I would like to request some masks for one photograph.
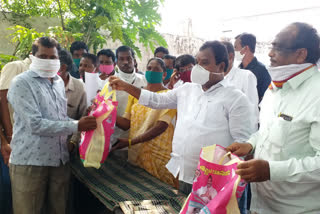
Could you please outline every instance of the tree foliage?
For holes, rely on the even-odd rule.
[[[71,40],[81,40],[87,43],[95,52],[105,44],[108,39],[119,40],[125,45],[132,47],[136,51],[138,56],[141,57],[141,53],[139,49],[136,45],[137,41],[141,43],[146,47],[152,50],[158,45],[167,46],[166,42],[163,38],[157,31],[155,27],[160,24],[161,18],[158,12],[159,7],[163,0],[0,0],[2,5],[0,10],[11,13],[14,22],[27,28],[31,27],[24,21],[26,17],[38,17],[42,16],[49,17],[55,17],[60,18],[61,28],[55,27],[51,29],[51,33],[56,33],[60,35],[55,37],[61,39],[68,36],[68,39],[64,41],[67,46]],[[29,29],[28,40],[35,36],[37,36],[33,29]],[[22,30],[18,26],[16,30]]]

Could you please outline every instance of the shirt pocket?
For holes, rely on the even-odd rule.
[[[271,126],[269,130],[269,134],[268,141],[270,142],[271,146],[272,152],[276,153],[280,153],[286,143],[288,136],[292,123],[289,121],[287,121],[280,117],[278,117],[274,119]]]
[[[309,137],[311,125],[312,124],[300,121],[292,121],[292,123],[289,131],[287,134],[288,139],[284,145],[283,149],[288,159],[289,158],[298,158],[296,159],[302,158],[306,156],[306,154],[310,154],[314,153],[314,152],[309,142]]]

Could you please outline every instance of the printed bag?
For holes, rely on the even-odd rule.
[[[240,214],[238,206],[238,199],[240,200],[247,184],[235,173],[238,163],[242,161],[240,158],[230,153],[227,153],[224,148],[218,145],[214,145],[202,148],[200,155],[200,160],[196,172],[191,193],[187,199],[180,213],[181,214]]]
[[[94,103],[93,108],[89,114],[97,118],[97,128],[94,130],[86,131],[81,133],[81,140],[79,148],[80,157],[85,167],[89,167],[100,168],[100,166],[106,159],[109,153],[110,147],[110,138],[113,133],[116,120],[118,102],[116,100],[116,95],[114,89],[110,93],[108,89],[109,84],[106,84],[100,93],[98,93],[95,99]],[[108,98],[112,97],[112,99]]]

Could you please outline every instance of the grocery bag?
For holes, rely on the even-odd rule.
[[[182,214],[240,214],[240,211],[238,207],[238,203],[247,184],[235,173],[238,163],[242,161],[239,157],[228,152],[222,147],[218,145],[213,145],[202,148],[200,155],[200,159],[194,178],[192,190],[180,212]]]
[[[86,131],[81,133],[81,140],[79,148],[80,157],[85,167],[89,167],[100,168],[100,166],[106,159],[109,153],[110,147],[110,138],[114,131],[115,124],[116,120],[118,102],[116,100],[116,93],[113,89],[111,92],[108,88],[109,84],[106,84],[100,93],[97,94],[93,104],[92,109],[89,114],[97,118],[97,128],[94,130]]]

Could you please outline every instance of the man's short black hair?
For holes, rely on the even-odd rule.
[[[61,66],[63,64],[67,65],[67,71],[71,71],[72,69],[73,62],[72,55],[65,49],[61,49],[59,52],[59,58]]]
[[[96,55],[88,53],[84,53],[86,54],[83,54],[82,58],[87,58],[91,60],[92,64],[96,67],[97,67],[98,61],[98,59]]]
[[[44,47],[51,48],[56,47],[57,51],[59,52],[61,48],[60,47],[59,43],[54,39],[49,37],[39,37],[41,38],[37,38],[34,42],[32,46],[32,53],[35,57],[35,55],[39,48],[39,44],[40,45]]]
[[[175,65],[176,57],[172,55],[166,54],[164,57],[164,59],[168,59],[173,60],[173,67],[175,67]]]
[[[154,52],[154,57],[157,53],[161,52],[165,54],[169,54],[169,52],[167,48],[160,46],[161,47],[157,47]]]
[[[88,46],[86,45],[87,44],[81,41],[76,41],[72,43],[70,49],[71,54],[73,54],[74,51],[82,49],[86,50],[88,53]]]
[[[152,61],[155,60],[159,63],[164,73],[165,71],[166,73],[166,67],[164,62],[161,58],[155,57],[150,59],[149,58],[147,65]]]
[[[254,53],[255,53],[256,42],[256,38],[253,34],[247,33],[243,33],[235,37],[235,39],[239,39],[240,41],[241,46],[243,47],[248,46],[251,52]]]
[[[207,41],[200,47],[200,51],[202,51],[206,49],[210,49],[214,55],[215,57],[216,65],[217,65],[223,62],[225,63],[224,71],[226,72],[228,67],[228,53],[226,48],[221,42],[217,41]]]
[[[111,57],[113,62],[115,62],[115,56],[114,52],[110,49],[103,49],[99,51],[97,55],[98,58],[100,55],[104,55],[108,57]]]
[[[129,52],[127,51],[131,52],[132,57],[135,58],[135,54],[132,48],[128,46],[121,46],[117,48],[116,53],[116,58],[118,58],[119,51],[120,52]]]
[[[196,64],[196,60],[193,56],[188,54],[184,54],[184,55],[179,56],[176,58],[175,67],[178,70],[181,68],[179,67],[183,67],[189,64],[193,64],[194,65]]]
[[[307,55],[306,62],[315,64],[319,59],[320,57],[320,39],[316,29],[312,26],[306,23],[297,22],[293,23],[292,23],[298,30],[295,40],[291,42],[292,44],[292,48],[296,49],[303,48],[307,49]]]
[[[222,44],[224,44],[227,50],[228,54],[233,53],[234,55],[235,51],[234,48],[231,42],[225,41],[223,41]]]

